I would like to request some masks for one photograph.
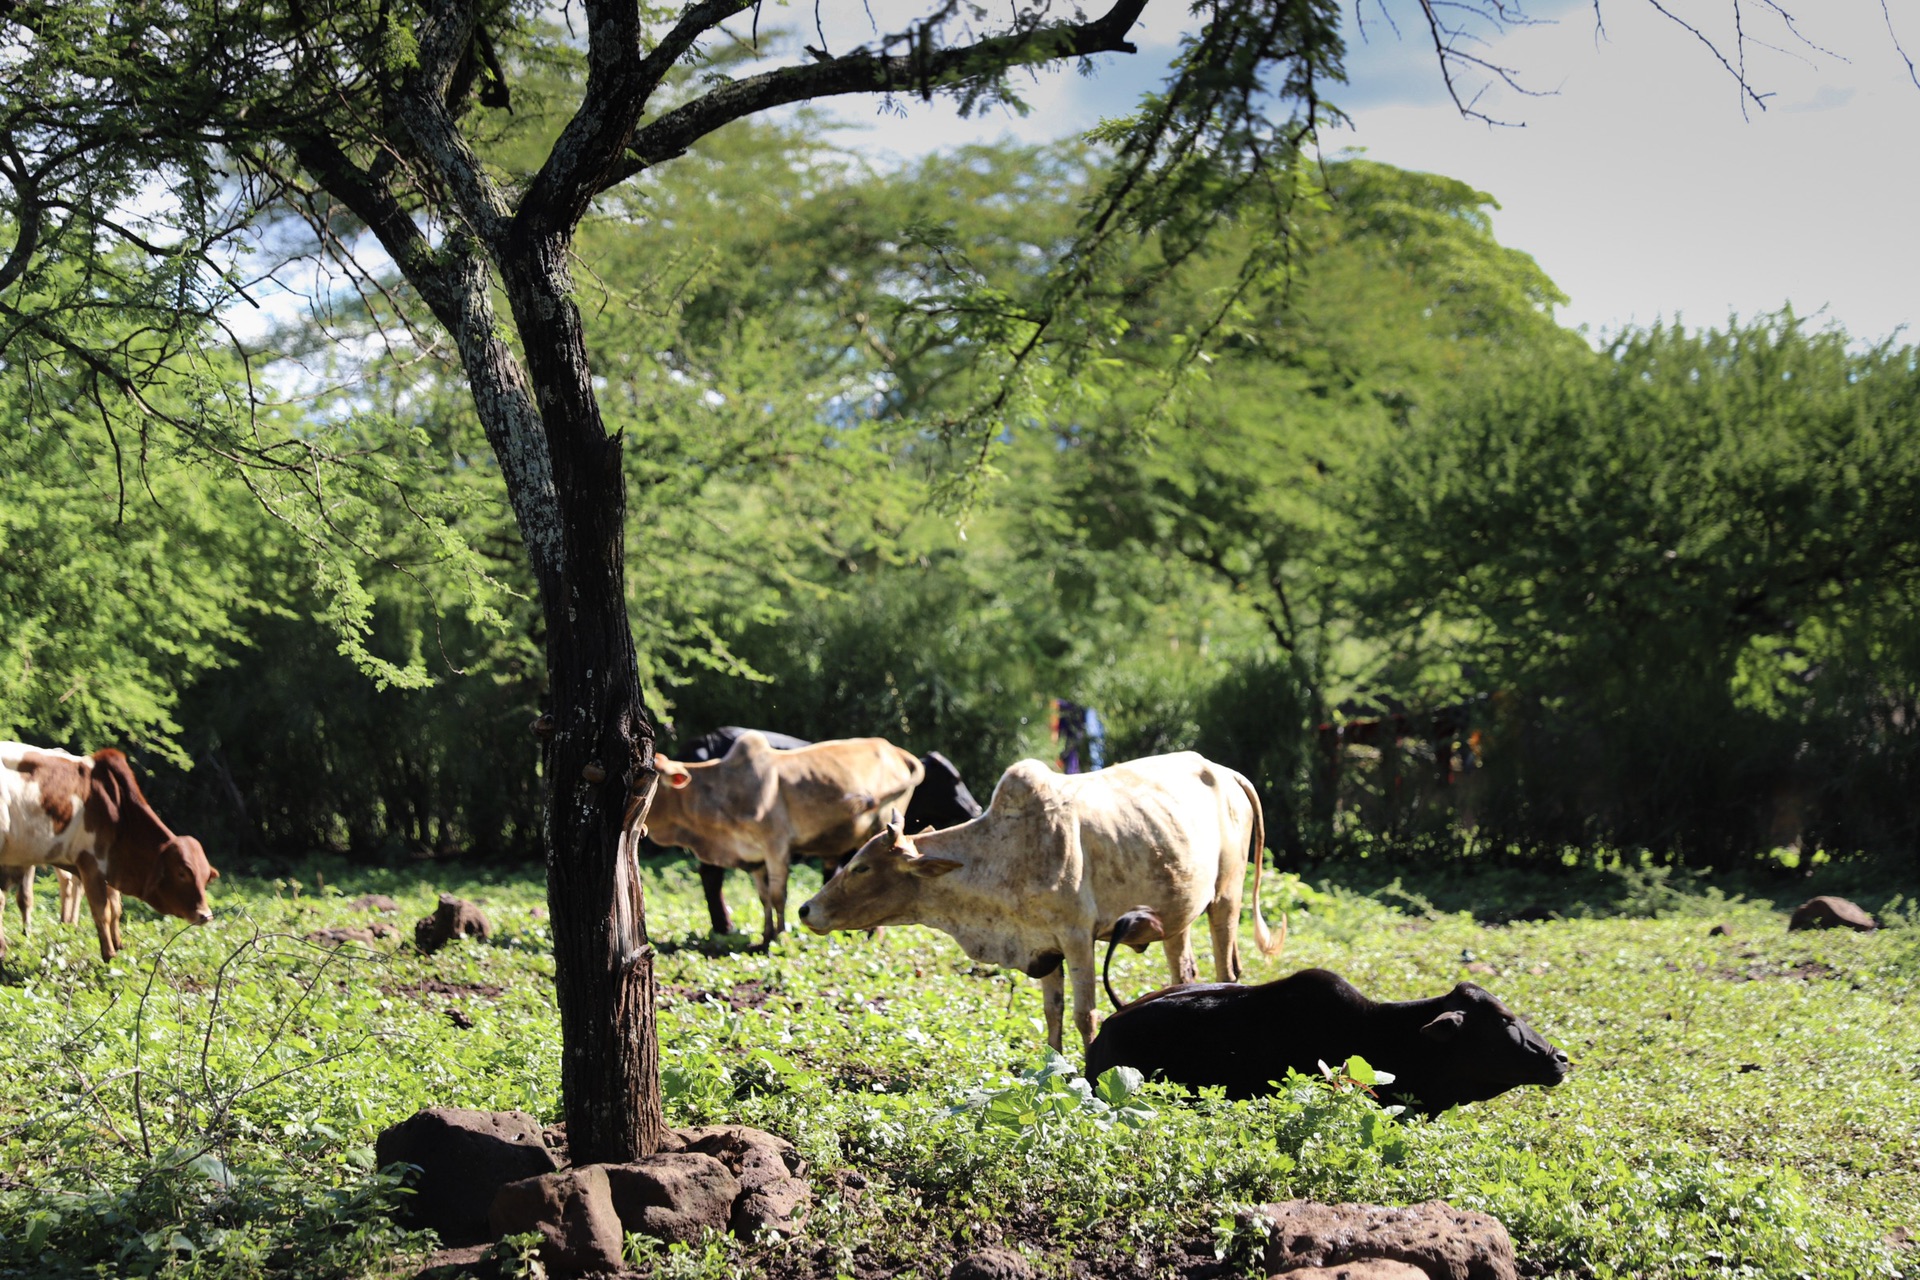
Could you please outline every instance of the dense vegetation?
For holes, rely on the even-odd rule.
[[[1003,1237],[1061,1275],[1070,1261],[1123,1276],[1248,1255],[1236,1208],[1293,1196],[1411,1202],[1435,1195],[1498,1215],[1511,1229],[1525,1274],[1572,1277],[1902,1275],[1914,1264],[1894,1235],[1920,1221],[1920,1031],[1910,1013],[1920,976],[1920,934],[1903,909],[1856,880],[1812,884],[1854,893],[1897,927],[1873,935],[1788,933],[1772,904],[1646,871],[1430,877],[1371,892],[1283,881],[1268,904],[1291,906],[1292,943],[1252,976],[1328,964],[1383,998],[1436,994],[1463,977],[1488,985],[1572,1054],[1576,1074],[1556,1091],[1522,1090],[1428,1121],[1388,1120],[1372,1101],[1312,1083],[1259,1103],[1179,1100],[1153,1089],[1109,1107],[1088,1101],[1046,1063],[1037,984],[1016,974],[979,969],[938,933],[913,927],[829,938],[789,934],[768,954],[703,950],[704,911],[687,862],[650,866],[646,893],[663,952],[662,1045],[669,1122],[747,1121],[791,1136],[811,1163],[817,1203],[804,1236],[749,1247],[729,1238],[665,1255],[632,1241],[663,1277],[777,1274],[942,1276],[956,1251]],[[388,1226],[380,1211],[395,1191],[369,1169],[374,1134],[425,1104],[520,1109],[556,1119],[557,1038],[541,877],[529,870],[425,880],[411,874],[312,863],[277,879],[222,877],[217,923],[191,930],[131,907],[128,955],[105,967],[92,960],[89,931],[45,925],[9,958],[0,1025],[13,1064],[0,1088],[0,1275],[406,1275],[431,1245]],[[333,952],[303,939],[320,928],[368,924],[356,896],[381,891],[400,899],[399,926],[430,912],[437,889],[482,901],[498,933],[426,958],[391,942]],[[1114,978],[1124,993],[1158,982],[1159,956],[1121,954]],[[1500,914],[1543,906],[1564,918],[1499,925]]]
[[[1598,351],[1552,323],[1553,283],[1490,235],[1488,196],[1446,179],[1345,159],[1287,229],[1246,215],[1230,234],[1285,241],[1295,265],[1285,292],[1245,294],[1211,330],[1212,361],[1187,365],[1176,341],[1217,306],[1230,260],[1191,259],[1169,276],[1149,243],[1117,296],[1109,373],[975,455],[925,427],[975,394],[964,341],[927,318],[928,300],[984,282],[1017,294],[1065,240],[1090,171],[1078,149],[975,149],[898,174],[869,173],[806,132],[743,128],[722,136],[588,228],[589,321],[637,505],[630,605],[654,710],[686,733],[739,722],[815,738],[876,732],[954,758],[982,792],[1011,759],[1045,753],[1048,699],[1066,696],[1103,713],[1116,757],[1195,746],[1257,778],[1288,857],[1335,854],[1370,834],[1425,853],[1546,857],[1595,841],[1714,866],[1790,848],[1913,853],[1919,780],[1920,374],[1913,347],[1863,345],[1781,313],[1707,331],[1630,332]],[[299,495],[215,480],[206,448],[123,406],[92,412],[93,380],[2,368],[5,464],[31,481],[0,495],[3,733],[72,746],[131,744],[168,807],[230,861],[327,849],[378,861],[418,852],[528,858],[539,844],[537,746],[520,731],[543,707],[540,626],[506,502],[459,377],[408,352],[321,378],[316,399],[280,412],[285,448],[320,430],[331,520],[366,553],[353,575],[312,549]],[[1397,746],[1335,746],[1314,728],[1399,711],[1413,727]],[[283,334],[287,360],[312,356],[299,331]]]

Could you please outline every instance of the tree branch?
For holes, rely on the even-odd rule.
[[[392,91],[386,104],[391,134],[410,139],[470,230],[484,244],[497,251],[512,215],[509,204],[456,124],[456,108],[448,106],[449,89],[476,34],[476,7],[465,0],[440,0],[428,7],[429,17],[418,26],[419,54],[417,67]]]
[[[44,206],[35,176],[9,136],[0,152],[0,176],[4,176],[17,194],[15,215],[17,228],[15,244],[5,263],[0,264],[0,291],[4,291],[25,272],[37,247],[44,216]]]
[[[534,569],[546,585],[556,581],[565,564],[558,520],[552,466],[545,430],[524,370],[499,334],[489,292],[490,277],[486,266],[474,252],[436,253],[412,218],[384,184],[375,183],[329,139],[308,135],[294,141],[295,155],[317,180],[365,221],[456,343],[490,442],[509,482],[508,489]]]
[[[900,55],[881,55],[862,50],[816,62],[778,69],[722,86],[642,127],[634,136],[628,153],[609,173],[602,191],[658,162],[682,153],[698,139],[733,121],[774,107],[811,99],[858,93],[908,91],[924,93],[1013,67],[1110,52],[1136,52],[1136,47],[1124,38],[1145,7],[1146,0],[1120,0],[1104,17],[1085,23],[1059,23],[982,39],[971,44]]]
[[[733,0],[709,0],[688,10],[663,44],[645,59],[638,57],[641,28],[639,9],[634,0],[584,0],[588,23],[588,78],[579,109],[569,121],[520,203],[513,234],[533,242],[569,236],[584,216],[593,197],[609,185],[606,176],[620,158],[648,97],[677,57],[673,42],[683,51],[701,31],[726,16]]]

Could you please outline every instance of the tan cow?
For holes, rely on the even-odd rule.
[[[764,909],[764,939],[770,941],[784,928],[787,885],[792,859],[798,856],[843,857],[883,827],[888,810],[902,808],[925,772],[919,759],[881,738],[832,740],[790,750],[774,751],[760,732],[748,730],[718,760],[682,764],[659,755],[655,762],[661,778],[647,821],[647,833],[657,844],[689,848],[701,862],[718,867],[745,867],[752,876]]]
[[[908,838],[895,826],[868,841],[800,912],[802,923],[816,932],[918,923],[947,932],[974,961],[1017,968],[1042,981],[1049,1044],[1062,1048],[1063,964],[1072,972],[1074,1020],[1084,1043],[1094,1037],[1095,941],[1108,936],[1123,913],[1146,906],[1164,923],[1167,965],[1174,983],[1195,977],[1188,930],[1203,911],[1209,918],[1215,974],[1224,983],[1240,976],[1237,933],[1247,859],[1254,857],[1255,943],[1268,956],[1284,947],[1285,927],[1272,936],[1257,906],[1265,829],[1258,799],[1246,778],[1193,752],[1134,760],[1089,774],[1057,775],[1036,759],[1018,762],[1004,773],[984,814],[965,824]]]
[[[111,959],[120,948],[121,893],[137,897],[163,913],[204,925],[213,918],[204,890],[216,874],[197,839],[173,834],[149,806],[123,753],[108,747],[89,757],[10,742],[0,744],[0,868],[23,870],[45,865],[68,868],[79,877],[95,924],[103,959]]]

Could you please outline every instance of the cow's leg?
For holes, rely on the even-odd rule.
[[[723,891],[726,869],[699,862],[700,879],[710,918],[711,931],[717,934],[732,933],[732,926]]]
[[[109,921],[112,944],[116,953],[123,949],[121,926],[124,910],[123,896],[120,891],[109,886],[107,889]]]
[[[0,957],[4,957],[7,953],[8,947],[6,936],[4,911],[0,911]],[[5,873],[7,882],[13,884],[17,893],[20,882],[18,877],[21,873],[13,871]],[[23,930],[25,926],[24,909],[23,911]]]
[[[1073,1015],[1083,1051],[1094,1039],[1096,1014],[1096,969],[1094,941],[1089,930],[1084,940],[1077,939],[1066,955],[1065,963],[1071,974],[1073,995]]]
[[[1173,929],[1169,928],[1165,932],[1163,943],[1171,984],[1194,983],[1198,978],[1197,966],[1193,957],[1191,939],[1191,925]]]
[[[82,899],[82,888],[80,880],[76,874],[66,869],[56,868],[59,887],[59,918],[62,925],[72,925],[77,923]]]
[[[1239,903],[1217,898],[1208,908],[1209,927],[1216,979],[1220,982],[1238,982],[1243,971],[1237,944]]]
[[[111,961],[117,949],[117,921],[113,918],[117,913],[117,903],[109,899],[113,892],[91,855],[83,855],[76,867],[97,932],[103,961]]]
[[[1062,1024],[1065,1005],[1065,977],[1061,966],[1056,965],[1052,970],[1040,978],[1048,1043],[1051,1048],[1058,1052],[1063,1052]]]
[[[20,913],[23,938],[30,937],[33,902],[33,889],[36,869],[31,865],[11,872],[10,877],[15,898]]]
[[[784,928],[788,885],[791,866],[790,855],[784,851],[779,851],[769,856],[766,866],[766,895],[767,927],[762,939],[769,944]]]
[[[749,873],[754,885],[757,896],[763,908],[763,943],[772,937],[772,920],[769,902],[769,880],[766,864],[755,864],[748,867]]]

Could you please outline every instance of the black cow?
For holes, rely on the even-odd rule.
[[[926,775],[909,800],[903,821],[907,834],[950,826],[978,817],[982,808],[969,792],[954,765],[940,752],[920,756]],[[724,726],[686,742],[676,758],[694,763],[723,758],[747,728]],[[722,891],[726,869],[699,863],[699,873],[714,933],[731,932],[731,921]],[[812,745],[809,741],[783,734],[762,730],[772,749],[789,750]],[[839,858],[825,859],[828,877],[837,869]]]
[[[979,817],[983,808],[969,792],[956,767],[942,754],[936,751],[920,757],[925,772],[924,777],[911,796],[903,820],[904,832],[910,835],[925,830],[943,829]]]
[[[1374,1002],[1330,970],[1310,969],[1261,985],[1195,984],[1166,988],[1135,1000],[1108,1018],[1088,1050],[1087,1077],[1096,1078],[1110,1067],[1126,1065],[1191,1088],[1222,1085],[1230,1098],[1246,1098],[1273,1092],[1290,1069],[1313,1075],[1321,1062],[1338,1067],[1354,1054],[1397,1078],[1377,1091],[1384,1097],[1431,1116],[1458,1104],[1484,1100],[1521,1085],[1556,1086],[1570,1071],[1569,1059],[1483,988],[1464,982],[1442,997],[1398,1002]]]

